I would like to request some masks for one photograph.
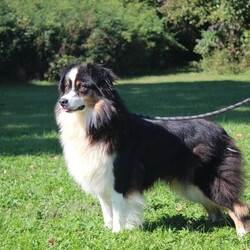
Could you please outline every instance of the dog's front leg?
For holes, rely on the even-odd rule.
[[[124,222],[126,221],[126,203],[122,193],[118,193],[115,191],[113,191],[112,196],[113,222],[113,232],[116,233],[120,232],[123,226],[124,226]]]
[[[110,195],[108,196],[98,195],[98,197],[101,207],[103,215],[104,223],[105,227],[110,228],[112,228],[113,223],[112,206],[111,196]]]

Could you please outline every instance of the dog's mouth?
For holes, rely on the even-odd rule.
[[[85,105],[82,105],[78,107],[75,111],[82,110],[85,108]]]
[[[62,108],[62,111],[64,111],[68,113],[75,112],[76,111],[80,111],[84,109],[85,107],[85,105],[80,105],[82,106],[77,107],[79,108],[73,109],[68,108],[64,107],[60,107]]]

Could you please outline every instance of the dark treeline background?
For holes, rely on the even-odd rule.
[[[1,79],[42,79],[53,80],[57,78],[58,71],[66,64],[79,61],[102,63],[112,68],[120,75],[146,74],[187,65],[204,70],[215,70],[221,72],[238,72],[249,70],[250,60],[250,0],[129,0],[8,0],[0,0],[0,67]]]

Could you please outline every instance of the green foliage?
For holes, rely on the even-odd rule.
[[[150,6],[143,2],[124,2],[121,0],[102,0],[98,1],[87,0],[83,1],[75,0],[70,1],[64,0],[57,0],[53,1],[43,0],[26,1],[12,0],[14,1],[3,0],[1,3],[0,36],[0,50],[1,56],[0,67],[7,77],[11,74],[10,67],[19,68],[23,73],[19,76],[25,78],[40,78],[55,79],[55,70],[73,59],[76,60],[80,58],[86,61],[104,63],[110,67],[114,68],[118,73],[137,73],[148,69],[162,67],[168,65],[165,56],[170,47],[176,47],[177,43],[172,35],[166,32],[164,28],[164,23],[162,19],[158,17],[155,7]],[[157,56],[153,55],[157,51]],[[17,62],[14,58],[18,58]]]
[[[86,61],[85,59],[80,57],[78,58],[65,54],[61,54],[63,55],[57,55],[53,58],[55,59],[49,63],[49,67],[48,71],[44,74],[44,77],[49,81],[53,81],[56,79],[58,79],[58,75],[61,70],[67,65],[74,63],[77,63]]]
[[[250,30],[246,30],[243,33],[242,37],[241,35],[241,44],[242,42],[241,49],[242,53],[241,56],[242,56],[240,60],[240,65],[243,70],[247,69],[248,71],[250,67]]]
[[[249,69],[249,56],[246,50],[250,41],[248,36],[250,19],[250,2],[247,0],[215,0],[211,1],[195,0],[191,1],[183,0],[179,1],[169,0],[162,8],[162,12],[166,14],[171,25],[178,28],[187,26],[192,30],[201,29],[201,37],[198,41],[193,51],[203,56],[202,57],[201,65],[203,69],[218,69],[219,72],[237,72],[247,70]],[[194,38],[197,39],[198,35]]]
[[[0,5],[0,72],[3,78],[13,78],[28,79],[37,78],[56,79],[58,69],[71,61],[77,60],[102,63],[114,69],[119,75],[143,73],[149,73],[153,71],[182,65],[190,61],[202,58],[201,65],[205,70],[208,61],[219,60],[223,57],[223,62],[228,62],[231,66],[224,69],[221,63],[220,71],[231,71],[236,72],[249,69],[249,41],[250,5],[249,0],[214,0],[210,1],[198,0],[182,0],[178,1],[172,0],[165,1],[161,0],[87,0],[83,1],[77,0],[34,0],[30,1],[24,0],[1,0]]]
[[[164,22],[157,17],[155,9],[149,7],[142,3],[128,3],[125,5],[118,1],[109,1],[109,8],[102,8],[107,1],[98,1],[99,5],[95,5],[96,11],[96,17],[94,21],[94,27],[84,46],[87,50],[87,56],[92,61],[97,61],[103,63],[107,62],[120,73],[124,69],[129,69],[130,72],[136,70],[148,69],[153,64],[150,61],[150,56],[160,41],[164,41],[166,45],[162,48],[160,58],[171,42],[164,33]]]

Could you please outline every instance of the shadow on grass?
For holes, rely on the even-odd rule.
[[[0,105],[0,154],[9,155],[28,155],[49,153],[54,154],[58,154],[61,150],[58,142],[57,133],[57,129],[54,116],[54,108],[57,97],[57,86],[40,86],[28,84],[14,84],[10,85],[0,85],[1,96]]]
[[[187,229],[190,231],[195,231],[204,232],[202,233],[210,232],[214,229],[223,227],[227,226],[234,227],[234,223],[233,222],[229,217],[221,219],[221,220],[215,223],[212,223],[208,218],[208,217],[203,216],[198,219],[196,218],[187,218],[180,214],[181,215],[177,215],[170,217],[162,217],[160,220],[152,222],[145,222],[143,226],[143,230],[146,231],[152,232],[158,229],[159,228],[161,228],[165,230],[171,229],[172,230],[180,230]]]
[[[57,131],[54,115],[54,108],[57,98],[57,86],[41,86],[29,84],[18,84],[14,85],[0,85],[1,98],[0,103],[0,153],[7,155],[40,154],[46,153],[57,154],[61,152],[58,140]],[[186,83],[182,82],[166,83],[138,84],[118,84],[117,88],[131,111],[147,115],[158,116],[171,116],[197,114],[215,110],[232,104],[241,100],[249,97],[250,89],[250,82],[220,81],[200,81]],[[213,119],[219,122],[223,121],[227,122],[246,123],[250,123],[250,108],[248,106],[217,116]]]
[[[187,83],[182,82],[166,83],[139,84],[119,85],[117,86],[132,111],[144,114],[155,116],[168,116],[195,115],[213,111],[231,105],[244,99],[250,97],[250,82],[220,81],[200,81]],[[250,106],[244,106],[243,108],[239,108],[226,113],[221,114],[211,118],[213,120],[220,122],[250,123]]]

